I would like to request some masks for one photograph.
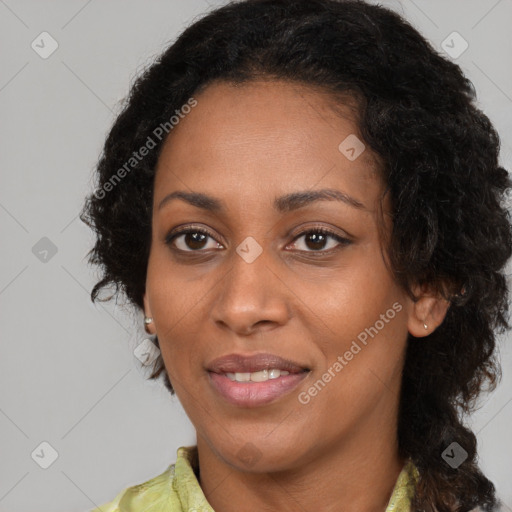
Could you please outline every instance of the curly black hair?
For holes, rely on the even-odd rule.
[[[507,171],[498,164],[500,139],[489,119],[476,106],[475,88],[456,64],[443,57],[403,18],[391,10],[359,0],[244,0],[227,3],[194,22],[135,80],[126,101],[107,138],[97,166],[97,189],[86,198],[80,218],[96,233],[96,243],[89,253],[89,262],[99,266],[103,274],[91,293],[92,300],[108,300],[123,292],[135,309],[142,311],[150,243],[154,175],[161,148],[173,125],[168,121],[214,80],[238,83],[264,78],[303,84],[332,93],[333,103],[344,93],[357,100],[360,130],[365,143],[381,160],[381,172],[392,203],[392,229],[387,250],[394,277],[413,298],[413,284],[430,285],[451,303],[443,323],[420,344],[409,334],[401,391],[398,434],[400,456],[411,458],[421,474],[412,504],[413,511],[466,512],[477,507],[490,512],[499,504],[493,484],[481,472],[477,464],[476,435],[463,423],[482,391],[494,390],[502,374],[495,347],[498,335],[509,329],[507,281],[503,269],[512,252],[512,228],[504,200],[512,184]],[[456,470],[446,463],[441,453],[455,441],[468,453],[466,459]],[[166,387],[175,394],[160,356],[149,378],[156,379],[163,372]],[[100,290],[113,285],[116,289],[108,298],[99,298]],[[142,158],[133,156],[151,141],[152,149]]]

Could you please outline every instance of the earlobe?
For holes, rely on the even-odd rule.
[[[155,334],[154,329],[154,325],[151,311],[147,297],[147,295],[145,292],[143,296],[144,312],[144,327],[145,331],[149,334]]]
[[[450,302],[438,294],[433,294],[423,288],[419,296],[417,301],[412,303],[408,321],[408,329],[410,334],[416,337],[424,337],[430,335],[443,321],[450,306]]]

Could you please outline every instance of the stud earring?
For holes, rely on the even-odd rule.
[[[153,321],[152,317],[145,317],[144,319],[144,323],[147,325],[153,322]]]
[[[427,324],[426,323],[423,324],[425,329],[426,331],[428,328]]]

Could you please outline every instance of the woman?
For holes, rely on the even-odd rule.
[[[177,395],[197,432],[197,445],[179,448],[175,464],[153,479],[120,492],[102,511],[213,511],[266,510],[443,511],[497,510],[494,486],[477,467],[476,436],[462,422],[484,385],[495,386],[500,369],[494,355],[496,334],[510,328],[506,317],[508,292],[503,270],[512,250],[510,215],[500,203],[511,185],[507,171],[498,165],[499,138],[487,117],[475,107],[475,91],[458,66],[440,56],[407,22],[390,10],[355,0],[244,0],[217,9],[189,27],[134,84],[128,102],[108,136],[98,168],[98,189],[88,197],[81,217],[98,235],[89,259],[104,272],[91,294],[94,301],[104,287],[114,284],[144,316],[144,324],[160,351],[151,378],[163,377],[170,392]]]

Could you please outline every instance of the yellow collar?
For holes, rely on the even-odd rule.
[[[118,494],[114,500],[90,512],[186,512],[190,511],[201,512],[215,512],[207,501],[194,471],[198,467],[197,446],[178,447],[176,462],[168,467],[163,473],[143,483],[125,489]],[[413,463],[409,459],[399,475],[385,512],[410,512],[410,503],[419,474]]]
[[[180,447],[177,452],[177,460],[175,466],[175,487],[180,496],[183,510],[196,510],[199,512],[214,512],[206,499],[195,475],[194,468],[197,468],[197,446],[192,446],[188,447]],[[393,491],[385,512],[410,512],[410,502],[414,493],[414,488],[419,476],[418,470],[409,459],[404,466],[398,477]]]

